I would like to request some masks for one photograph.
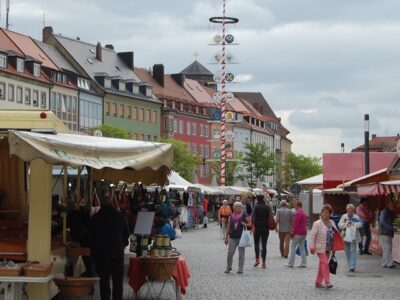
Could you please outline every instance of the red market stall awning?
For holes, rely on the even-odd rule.
[[[380,183],[367,185],[359,186],[357,188],[357,194],[361,196],[368,196],[387,195],[393,193],[400,193],[400,180],[395,180],[393,181],[385,181]]]

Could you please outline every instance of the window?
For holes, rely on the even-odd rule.
[[[7,56],[3,55],[0,55],[0,67],[6,68],[7,66]]]
[[[32,97],[32,102],[33,106],[38,106],[39,104],[39,91],[35,90],[33,90]]]
[[[188,120],[187,125],[187,135],[191,135],[191,124]]]
[[[153,111],[152,116],[152,121],[155,125],[156,123],[157,125],[158,119],[157,111]]]
[[[200,177],[202,178],[206,177],[204,175],[204,167],[202,164],[200,167]]]
[[[105,106],[104,108],[106,117],[107,116],[111,115],[110,114],[110,102],[105,102]]]
[[[29,88],[25,88],[25,103],[26,105],[30,105],[31,103],[31,90]]]
[[[184,110],[184,106],[183,103],[180,103],[180,111],[183,111]]]
[[[209,158],[209,145],[205,145],[205,158]]]
[[[147,141],[152,141],[152,136],[151,135],[147,135]]]
[[[117,115],[117,104],[116,103],[112,103],[112,116],[116,117]]]
[[[204,106],[203,111],[203,115],[206,115],[206,108]]]
[[[178,127],[177,129],[178,125],[178,121],[177,120],[173,120],[173,129],[174,133],[177,133],[178,131]]]
[[[154,138],[154,142],[157,142],[158,141],[158,137],[156,136],[152,137]]]
[[[184,124],[183,120],[180,120],[179,123],[179,134],[183,134],[184,132]]]
[[[137,120],[138,118],[138,114],[137,107],[134,107],[133,110],[132,116],[133,120]]]
[[[204,135],[204,125],[202,124],[200,124],[200,137],[203,137]]]
[[[146,122],[151,123],[151,111],[152,110],[148,109],[146,111]]]
[[[196,145],[194,142],[192,145],[192,150],[193,154],[196,154],[197,152]]]
[[[163,102],[163,106],[166,107],[167,107],[167,100],[164,100]]]
[[[17,71],[20,72],[24,72],[24,63],[25,63],[23,59],[17,58]]]
[[[41,69],[40,64],[34,63],[33,66],[33,75],[36,77],[40,77],[40,71]]]
[[[127,106],[127,118],[130,119],[132,118],[132,107],[131,106]]]
[[[195,136],[197,135],[197,124],[196,123],[192,123],[192,135]]]
[[[125,106],[124,104],[120,104],[119,107],[119,116],[122,118],[126,117],[125,116]]]
[[[8,101],[13,102],[14,102],[15,98],[15,94],[14,89],[15,91],[14,85],[9,84],[8,87]]]
[[[205,176],[208,177],[209,175],[209,166],[207,163],[205,166]]]
[[[139,111],[139,121],[144,121],[144,108],[140,108]]]
[[[46,108],[47,104],[47,96],[46,92],[41,92],[41,101],[40,105],[42,108]],[[75,99],[76,101],[76,97],[74,97]]]
[[[208,138],[209,136],[209,126],[207,125],[205,125],[205,137]]]
[[[189,103],[188,108],[188,112],[191,113],[192,111],[192,107]]]
[[[78,78],[78,87],[83,89],[90,90],[90,84],[89,80],[81,78]]]
[[[139,134],[139,140],[144,141],[145,136],[143,135],[145,134]]]
[[[199,114],[199,107],[197,106],[196,105],[195,110],[196,114]]]
[[[191,143],[187,143],[187,147],[189,152],[191,152],[192,151],[191,147]]]
[[[200,156],[203,157],[204,157],[204,146],[202,143],[200,146]]]
[[[172,101],[172,109],[176,109],[176,105],[175,101]]]
[[[16,92],[17,92],[16,95],[16,102],[19,103],[23,103],[23,88],[19,86],[18,85]]]
[[[0,83],[0,99],[6,99],[6,87],[5,83],[1,82]]]

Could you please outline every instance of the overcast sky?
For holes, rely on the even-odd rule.
[[[231,47],[230,51],[241,64],[230,65],[229,70],[241,79],[240,83],[229,86],[233,90],[261,92],[289,130],[294,152],[318,156],[325,152],[340,152],[340,142],[345,142],[346,152],[363,142],[363,119],[365,113],[370,113],[371,132],[380,135],[395,135],[400,132],[400,108],[398,99],[400,95],[400,33],[400,0],[227,0],[227,15],[239,18],[240,22],[228,30],[240,45]],[[10,21],[12,30],[40,38],[44,11],[46,25],[53,26],[54,32],[94,43],[114,44],[116,51],[135,51],[135,66],[148,68],[156,63],[164,63],[167,73],[179,72],[194,60],[193,52],[197,51],[200,55],[198,60],[213,72],[218,72],[218,66],[210,64],[212,55],[219,51],[217,47],[208,45],[221,28],[209,23],[209,17],[221,15],[222,0],[150,0],[146,1],[130,0],[107,1],[103,0],[11,0],[11,12]],[[1,25],[5,24],[5,0],[1,0]]]

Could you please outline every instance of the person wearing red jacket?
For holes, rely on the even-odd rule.
[[[208,209],[209,203],[207,198],[205,198],[202,200],[203,214],[203,228],[207,228],[208,220],[208,215],[207,217],[208,212]]]
[[[302,208],[302,202],[297,200],[294,206],[296,210],[293,220],[292,225],[292,230],[291,234],[292,238],[291,248],[289,261],[287,265],[289,267],[293,267],[295,262],[295,256],[296,248],[299,247],[301,258],[301,263],[298,267],[306,267],[307,261],[306,256],[305,243],[307,232],[307,217],[305,213]]]

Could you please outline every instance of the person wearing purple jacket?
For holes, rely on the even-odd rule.
[[[297,246],[299,247],[300,251],[301,259],[301,263],[298,267],[306,267],[307,263],[305,246],[305,242],[307,233],[307,217],[305,213],[302,208],[302,201],[296,201],[294,206],[296,210],[293,220],[292,227],[292,231],[291,233],[292,239],[289,262],[285,265],[289,267],[294,267],[295,259],[295,254]]]

